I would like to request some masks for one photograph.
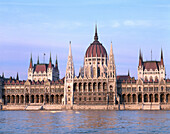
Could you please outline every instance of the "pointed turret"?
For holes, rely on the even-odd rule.
[[[71,40],[69,43],[69,55],[67,56],[72,57],[71,44]]]
[[[32,58],[32,54],[31,52],[30,64],[29,68],[33,68],[33,62]]]
[[[140,48],[139,55],[139,66],[142,66],[143,58],[141,53],[141,49]]]
[[[114,54],[113,54],[112,41],[111,44],[109,57],[108,68],[108,77],[111,78],[115,78],[115,70],[116,72],[115,67]]]
[[[19,76],[17,71],[16,81],[17,80],[19,80]]]
[[[52,62],[51,53],[50,51],[50,56],[48,68],[52,68]]]
[[[30,63],[28,71],[28,79],[31,80],[34,78],[32,77],[33,75],[33,70],[34,70],[32,56],[32,52],[31,54]]]
[[[130,72],[128,68],[128,76],[130,76]]]
[[[163,56],[163,52],[161,47],[161,65],[164,66]]]
[[[109,58],[109,63],[114,64],[114,57],[113,53],[112,42],[111,43],[110,51]]]
[[[56,59],[55,68],[57,75],[57,81],[59,78],[59,74],[60,76],[59,72],[58,65],[57,55],[56,54]]]
[[[2,74],[2,78],[4,78],[4,71]]]
[[[110,53],[110,55],[113,55],[113,52],[112,43],[111,41]]]
[[[71,42],[70,40],[69,48],[69,52],[67,64],[66,72],[66,76],[69,78],[73,78],[74,76],[74,69],[73,60],[71,48]]]
[[[37,64],[39,64],[39,57],[38,55]]]
[[[56,60],[55,67],[58,71],[58,65],[57,56],[56,54]]]
[[[112,46],[112,42],[111,41],[110,51],[108,65],[107,71],[108,69],[107,73],[108,83],[108,85],[112,85],[112,88],[108,88],[109,93],[110,92],[114,92],[113,95],[113,103],[115,104],[117,96],[116,81],[116,68],[114,58],[113,50]],[[108,100],[110,99],[108,98],[107,98]]]
[[[73,79],[75,75],[74,67],[73,63],[73,59],[71,49],[71,40],[69,46],[69,51],[67,63],[65,78],[64,94],[64,104],[74,105],[73,104]]]
[[[97,23],[95,26],[95,33],[94,40],[97,41],[98,41],[98,37],[97,30]]]

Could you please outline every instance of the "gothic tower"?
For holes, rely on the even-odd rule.
[[[57,80],[59,80],[59,75],[60,77],[58,65],[57,55],[56,58],[55,69]]]
[[[143,61],[143,58],[140,50],[139,57],[138,73],[138,79],[141,79],[146,82],[149,81],[149,82],[156,81],[164,80],[165,78],[165,69],[163,57],[163,52],[161,48],[161,59],[158,61],[154,60],[156,61],[150,60],[152,61]]]
[[[74,69],[73,60],[71,49],[71,43],[70,41],[69,52],[67,64],[65,78],[64,93],[64,104],[67,105],[65,104],[69,105],[73,105],[73,79],[75,75]]]
[[[113,94],[114,101],[116,102],[117,91],[116,80],[116,69],[115,64],[113,51],[112,46],[112,41],[111,44],[109,57],[108,64],[108,88],[109,92],[112,92]]]
[[[50,51],[50,56],[49,63],[48,67],[47,74],[48,79],[52,80],[53,78],[52,79],[53,75],[52,74],[53,70],[52,63],[51,53]]]
[[[166,75],[164,63],[163,56],[163,52],[161,48],[161,59],[160,63],[161,61],[160,66],[160,72],[161,76],[160,74],[160,79],[163,79],[161,80],[165,79]]]
[[[32,81],[33,79],[33,66],[32,53],[31,54],[30,63],[28,71],[28,79]]]
[[[140,48],[139,55],[139,59],[138,72],[138,79],[142,79],[143,81],[143,58],[141,53],[141,49]]]

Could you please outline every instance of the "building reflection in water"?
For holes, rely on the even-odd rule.
[[[170,120],[170,111],[75,111],[69,110],[71,111],[59,111],[52,113],[49,111],[0,111],[1,116],[0,117],[0,132],[13,133],[13,132],[18,133],[38,133],[36,132],[43,133],[93,133],[97,132],[102,133],[108,132],[109,133],[146,133],[150,132],[155,133],[159,133],[163,132],[166,133],[170,132],[170,126],[169,128]]]

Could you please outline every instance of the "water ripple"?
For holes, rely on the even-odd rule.
[[[170,111],[73,111],[53,111],[52,112],[48,111],[0,111],[0,133],[104,133],[102,134],[109,133],[165,133],[170,133]]]

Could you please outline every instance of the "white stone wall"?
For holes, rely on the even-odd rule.
[[[46,71],[42,72],[33,72],[33,69],[28,69],[28,80],[34,81],[32,80],[36,81],[40,80],[38,81],[44,81],[42,80],[46,81],[47,79],[53,81],[54,79],[54,81],[58,79],[59,77],[59,72],[57,71],[53,68],[51,68],[53,69],[49,68],[48,68],[46,73]]]
[[[138,77],[140,80],[140,77],[143,81],[144,79],[145,81],[146,77],[149,82],[152,77],[153,81],[155,81],[156,77],[158,80],[165,79],[165,67],[161,68],[158,70],[157,69],[155,70],[149,69],[151,70],[146,70],[146,68],[143,72],[143,66],[142,68],[138,67]]]

